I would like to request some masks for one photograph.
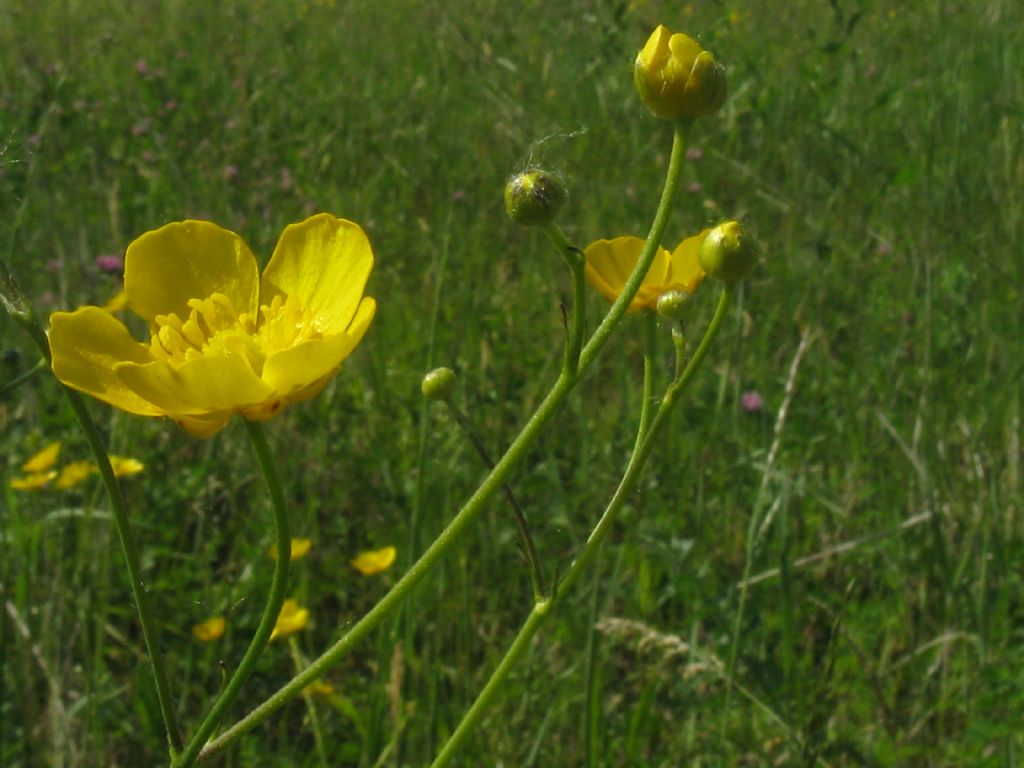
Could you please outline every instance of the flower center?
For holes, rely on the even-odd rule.
[[[229,297],[219,292],[205,299],[188,300],[189,315],[184,321],[174,313],[155,316],[155,327],[150,343],[150,349],[155,358],[167,361],[176,366],[203,356],[232,356],[244,359],[257,375],[261,375],[265,360],[272,354],[322,336],[317,319],[293,295],[286,298],[275,296],[271,303],[260,307],[258,313],[238,312]]]

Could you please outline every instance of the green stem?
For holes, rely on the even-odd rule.
[[[640,417],[633,452],[638,450],[649,428],[653,414],[652,410],[653,398],[654,374],[656,359],[657,315],[652,312],[646,312],[644,319],[644,347],[642,400]]]
[[[536,547],[525,516],[511,488],[507,483],[503,483],[502,491],[512,511],[514,520],[520,536],[522,547],[530,568],[532,586],[535,600],[544,599],[544,585],[542,569]],[[446,398],[445,403],[488,469],[493,470],[495,465],[468,416],[459,409],[450,398]]]
[[[460,511],[388,593],[345,634],[303,671],[237,723],[207,745],[200,756],[204,759],[211,757],[239,737],[263,721],[336,663],[371,631],[396,607],[446,553],[501,487],[509,471],[528,449],[542,428],[553,415],[572,387],[573,382],[561,375],[552,389],[503,457],[496,463],[495,467]]]
[[[578,557],[570,566],[559,585],[558,593],[552,599],[536,605],[524,623],[515,639],[483,689],[433,763],[431,768],[441,768],[447,764],[481,719],[488,706],[502,687],[509,673],[528,646],[532,638],[559,599],[564,595],[600,550],[601,545],[629,495],[634,491],[641,472],[654,447],[659,431],[663,428],[680,396],[703,361],[724,319],[733,294],[732,286],[727,286],[722,293],[714,316],[700,344],[681,375],[669,387],[638,449],[633,453],[620,483],[600,520],[591,533]]]
[[[430,403],[424,399],[419,412],[417,448],[415,466],[415,483],[409,519],[408,550],[404,555],[410,565],[414,561],[420,550],[419,540],[425,487]],[[450,249],[450,236],[452,221],[452,208],[449,208],[447,220],[442,234],[439,252],[434,265],[435,290],[433,295],[426,353],[425,370],[433,370],[442,298],[444,294],[446,267]],[[416,656],[414,624],[415,603],[411,601],[405,605],[399,618],[404,634],[404,648],[410,659]]]
[[[186,768],[193,764],[208,739],[254,669],[259,658],[269,639],[280,613],[287,587],[288,574],[291,557],[291,544],[286,504],[281,484],[268,440],[261,424],[244,419],[247,431],[270,496],[274,513],[277,537],[277,555],[270,592],[258,627],[237,669],[206,716],[179,759],[173,762],[174,768]]]
[[[563,367],[565,374],[577,374],[580,369],[579,360],[585,326],[585,261],[582,251],[571,243],[560,228],[553,221],[544,226],[544,232],[566,262],[572,274],[573,300],[573,313],[569,329]]]
[[[315,744],[321,768],[328,768],[330,764],[327,758],[326,751],[318,714],[313,696],[308,689],[303,691],[302,696],[307,707],[314,735]],[[300,673],[303,667],[303,662],[296,637],[294,635],[289,638],[289,647],[296,671]]]
[[[685,149],[690,129],[693,124],[693,120],[682,120],[674,124],[673,144],[666,176],[666,181],[652,225],[643,249],[635,267],[617,299],[582,351],[580,358],[580,370],[587,368],[602,348],[635,296],[654,259],[655,254],[660,246],[669,215],[673,207],[685,158]]]
[[[124,498],[111,466],[103,440],[80,395],[66,386],[62,386],[93,454],[103,483],[109,498],[116,530],[120,541],[132,592],[153,676],[171,758],[181,750],[182,742],[161,652],[159,634],[152,613],[150,598],[142,578],[142,571],[135,537]],[[8,311],[27,332],[48,365],[51,363],[51,353],[47,337],[37,322],[31,305],[4,263],[0,260],[0,300]]]
[[[603,547],[599,544],[593,575],[591,603],[589,607],[584,678],[586,705],[584,709],[584,738],[587,768],[594,768],[599,762],[598,728],[600,719],[600,676],[597,668],[599,643],[596,628],[600,599],[600,573]],[[657,315],[648,311],[643,317],[644,333],[643,382],[640,415],[633,453],[638,450],[649,427],[653,414],[652,410],[656,355],[657,328],[658,322]]]
[[[163,660],[159,635],[153,616],[151,601],[143,580],[137,545],[122,492],[114,474],[101,437],[80,395],[65,387],[65,391],[92,451],[103,483],[111,503],[115,526],[120,542],[156,688],[157,696],[167,735],[171,759],[182,749],[182,743]]]
[[[48,369],[48,365],[46,360],[41,359],[33,366],[5,383],[0,388],[0,398],[26,382],[41,371]]]
[[[563,370],[545,398],[490,473],[447,526],[387,594],[337,641],[308,667],[237,723],[204,747],[199,757],[206,759],[215,755],[236,739],[262,722],[310,683],[334,665],[402,601],[454,544],[462,533],[478,516],[486,504],[500,489],[511,469],[522,459],[541,431],[574,387],[580,375],[594,361],[635,295],[652,262],[678,188],[689,124],[676,124],[671,157],[662,195],[647,244],[621,294],[582,351],[576,371]],[[549,604],[548,600],[536,604],[540,609]]]
[[[599,642],[596,626],[600,603],[601,585],[600,576],[603,554],[603,548],[597,555],[591,586],[591,600],[588,613],[587,642],[585,653],[584,686],[586,704],[584,708],[584,723],[583,727],[585,751],[585,768],[595,768],[600,762],[599,726],[601,717],[600,700],[600,676],[598,668]]]

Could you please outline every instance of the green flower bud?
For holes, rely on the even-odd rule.
[[[421,381],[421,392],[427,398],[433,400],[447,400],[453,393],[456,383],[456,374],[448,367],[439,367],[427,373]]]
[[[530,168],[511,177],[504,188],[504,200],[506,212],[511,220],[523,226],[531,226],[548,224],[553,220],[568,198],[568,193],[563,181],[558,174],[535,168]]]
[[[656,304],[656,310],[659,315],[671,320],[679,320],[685,315],[691,294],[679,289],[674,289],[661,294],[658,298]]]
[[[724,103],[727,93],[727,85],[724,67],[716,62],[714,56],[693,39],[682,33],[672,34],[666,27],[658,25],[637,57],[634,69],[634,81],[641,99],[656,116],[666,119],[699,118],[717,111]]]
[[[746,278],[757,262],[759,249],[753,239],[738,221],[726,221],[713,228],[702,242],[698,255],[700,265],[709,275],[729,284],[737,283]]]

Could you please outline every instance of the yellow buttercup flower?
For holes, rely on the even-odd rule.
[[[125,256],[125,290],[130,308],[150,325],[150,342],[138,343],[119,320],[97,307],[85,307],[70,313],[53,313],[49,335],[54,374],[65,384],[133,414],[171,417],[192,435],[206,437],[220,430],[235,412],[252,421],[267,420],[288,404],[307,399],[320,392],[363,336],[375,312],[375,301],[362,295],[374,261],[367,237],[357,224],[320,213],[303,222],[286,227],[261,277],[254,254],[238,235],[205,221],[176,222],[144,234],[130,245]]]
[[[192,632],[196,639],[202,642],[209,642],[217,639],[224,635],[226,627],[226,620],[222,617],[212,617],[192,627]]]
[[[659,247],[649,269],[627,311],[631,313],[654,308],[660,295],[675,290],[681,290],[692,295],[706,276],[698,261],[698,254],[700,246],[709,230],[705,230],[698,234],[683,240],[671,254],[666,249]],[[597,240],[585,249],[585,275],[588,282],[612,303],[617,299],[634,268],[644,246],[644,240],[636,237],[621,237],[610,240]]]
[[[305,538],[292,538],[290,548],[291,552],[290,561],[298,560],[306,556],[310,550],[312,545],[311,539]],[[270,558],[276,560],[278,556],[278,548],[277,544],[272,544],[267,552]]]
[[[12,489],[19,490],[38,490],[49,484],[58,474],[56,470],[48,470],[50,471],[32,473],[22,477],[11,478],[9,484]]]
[[[303,629],[307,626],[310,616],[309,609],[300,607],[297,601],[293,599],[286,599],[283,604],[274,628],[270,638],[272,640],[276,638],[293,634]]]
[[[140,473],[145,470],[145,465],[134,458],[112,455],[108,457],[115,477],[121,477],[128,476]]]
[[[381,549],[361,552],[356,558],[351,561],[352,566],[365,575],[372,575],[387,570],[393,563],[396,557],[396,548],[392,546],[388,546]]]
[[[44,472],[50,469],[55,465],[60,453],[62,445],[60,441],[54,441],[26,461],[21,468],[25,473],[39,473]]]
[[[711,114],[721,107],[727,95],[727,86],[724,68],[696,40],[682,33],[671,33],[666,27],[658,25],[638,55],[634,67],[634,82],[641,99],[656,116],[667,119],[697,118]]]
[[[55,485],[58,489],[65,490],[77,485],[83,481],[91,474],[96,471],[95,465],[88,461],[76,461],[62,467],[55,483]]]

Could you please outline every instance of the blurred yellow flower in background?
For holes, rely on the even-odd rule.
[[[220,638],[224,634],[226,627],[226,620],[222,617],[212,617],[192,627],[192,632],[195,638],[202,642],[209,642]]]
[[[304,690],[304,692],[325,697],[331,696],[335,691],[335,687],[329,682],[318,679],[309,684]]]
[[[305,538],[292,538],[290,547],[291,551],[290,561],[298,560],[306,556],[311,549],[312,543],[311,539]],[[278,548],[277,544],[272,544],[267,552],[270,558],[276,560],[278,556]]]
[[[110,455],[109,458],[113,472],[116,477],[121,477],[128,476],[140,473],[145,469],[145,465],[139,461],[133,458],[114,455]]]
[[[61,441],[54,441],[28,459],[21,467],[22,471],[30,474],[43,472],[50,469],[55,465],[60,453],[62,446]]]
[[[50,471],[34,473],[24,476],[11,478],[9,484],[12,489],[19,490],[38,490],[49,484],[49,482],[58,476],[57,470],[48,470]]]
[[[393,563],[396,557],[396,548],[392,546],[388,546],[377,550],[367,551],[361,552],[356,558],[351,561],[352,566],[365,575],[372,575],[387,570]]]
[[[76,461],[63,466],[56,481],[55,485],[58,489],[65,490],[79,484],[83,481],[91,474],[96,471],[95,465],[88,461]]]
[[[283,604],[276,623],[270,638],[272,640],[276,638],[293,634],[303,629],[307,626],[310,616],[309,609],[300,607],[297,601],[293,599],[286,599]]]
[[[367,237],[357,224],[320,213],[303,222],[286,227],[261,277],[254,254],[238,235],[207,221],[176,222],[143,234],[130,245],[125,256],[125,289],[129,307],[149,324],[150,340],[146,345],[135,340],[121,321],[97,306],[52,314],[49,338],[55,375],[65,384],[133,414],[170,417],[192,435],[206,437],[220,430],[235,412],[253,421],[267,420],[288,404],[308,399],[321,391],[364,335],[375,313],[375,300],[362,294],[373,265],[373,254]]]
[[[649,269],[627,311],[633,313],[645,309],[653,309],[661,295],[673,290],[681,290],[693,295],[706,275],[698,260],[699,247],[710,230],[704,230],[700,234],[684,239],[671,254],[666,249],[659,247]],[[614,302],[620,294],[640,255],[645,241],[636,237],[621,237],[610,240],[599,240],[592,243],[585,249],[585,274],[587,281],[609,301]]]
[[[79,484],[98,471],[94,462],[84,460],[71,462],[58,469],[52,469],[61,450],[60,441],[51,444],[24,463],[21,468],[28,473],[24,476],[12,478],[9,483],[11,487],[17,490],[39,490],[55,480],[54,486],[60,490],[67,490]],[[115,478],[136,474],[144,470],[144,465],[136,459],[113,455],[109,457]]]

